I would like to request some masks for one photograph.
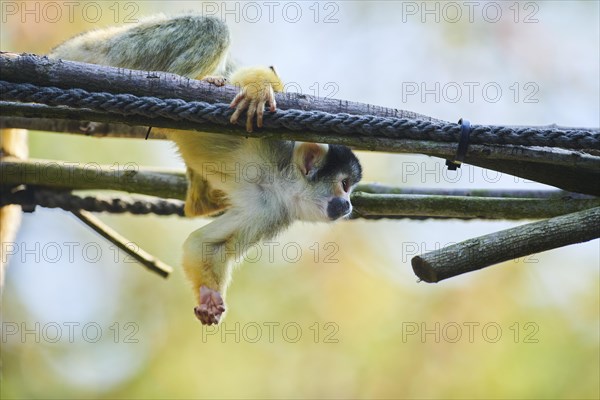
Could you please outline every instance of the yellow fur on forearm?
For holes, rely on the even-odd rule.
[[[243,87],[255,87],[258,89],[262,89],[270,84],[275,92],[282,92],[284,88],[283,83],[275,71],[272,67],[247,67],[245,68],[240,68],[231,76],[230,81],[232,85]]]

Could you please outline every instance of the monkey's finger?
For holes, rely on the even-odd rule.
[[[257,127],[262,127],[263,125],[263,117],[265,105],[265,100],[262,100],[258,102],[257,107],[257,113],[256,111],[257,119]]]
[[[247,111],[246,128],[247,132],[252,132],[253,130],[253,122],[257,109],[257,103],[256,101],[252,101],[249,106]]]
[[[206,307],[198,306],[197,305],[194,309],[194,312],[196,317],[202,324],[206,324],[206,317],[207,313],[206,311]]]
[[[246,98],[243,98],[242,100],[238,102],[235,112],[231,115],[230,122],[234,124],[237,123],[239,117],[242,112],[247,108],[250,101]]]
[[[243,88],[234,98],[230,104],[230,108],[233,108],[237,106],[241,101],[247,97],[247,92],[246,88]]]
[[[267,96],[267,100],[270,106],[270,111],[273,112],[276,110],[276,102],[274,94],[274,90],[273,89],[269,84]]]

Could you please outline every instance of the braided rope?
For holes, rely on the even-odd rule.
[[[60,208],[67,211],[74,211],[83,210],[95,212],[128,213],[139,215],[153,214],[160,215],[173,215],[184,216],[184,202],[179,200],[169,200],[149,198],[138,198],[127,196],[113,197],[98,195],[82,197],[66,191],[45,189],[29,187],[25,190],[18,191],[14,193],[3,193],[0,202],[0,207],[9,204],[21,204],[26,209],[32,210],[36,206],[51,208]]]
[[[161,117],[176,120],[185,120],[201,124],[208,122],[225,126],[229,124],[229,118],[232,112],[227,104],[211,104],[199,101],[189,102],[179,99],[162,99],[154,97],[140,97],[128,94],[114,94],[103,92],[90,92],[80,89],[62,89],[54,87],[42,87],[25,83],[15,83],[0,81],[0,98],[5,101],[35,102],[55,106],[61,105],[78,108],[84,108],[123,115],[137,115],[150,118]],[[458,142],[460,136],[461,128],[458,124],[434,122],[402,118],[380,117],[366,115],[334,114],[319,111],[279,110],[276,113],[265,113],[264,124],[265,128],[284,129],[295,131],[334,132],[342,134],[401,139],[426,140],[440,142]],[[560,129],[525,127],[512,127],[473,125],[470,137],[470,144],[538,146],[557,147],[568,149],[591,149],[600,150],[600,133],[582,129]]]
[[[135,198],[130,196],[110,197],[99,195],[82,197],[63,190],[50,190],[37,187],[31,187],[14,193],[2,193],[0,200],[0,207],[13,204],[21,205],[25,211],[32,212],[38,206],[48,208],[59,208],[66,211],[77,211],[84,210],[93,212],[128,213],[135,215],[141,215],[154,214],[163,216],[172,215],[184,216],[184,201],[146,198]],[[471,220],[476,217],[452,217],[430,216],[401,215],[379,216],[366,216],[354,212],[349,219],[370,219],[374,220],[387,219],[397,219],[420,220],[454,219]]]

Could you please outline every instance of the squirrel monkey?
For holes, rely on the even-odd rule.
[[[222,211],[226,211],[207,225],[193,232],[184,244],[183,265],[197,298],[196,317],[204,324],[218,324],[225,310],[225,292],[230,280],[233,261],[240,258],[250,246],[262,240],[271,238],[296,220],[311,221],[333,221],[351,213],[350,191],[361,178],[362,169],[358,160],[347,146],[237,137],[207,133],[161,130],[168,138],[176,143],[187,167],[188,185],[185,208],[186,216],[210,215]],[[227,26],[218,19],[191,14],[176,16],[154,16],[135,24],[91,31],[75,37],[55,48],[48,57],[134,69],[164,71],[221,85],[227,80],[234,85],[239,85],[240,91],[230,104],[235,110],[230,118],[233,124],[246,111],[246,129],[251,132],[255,117],[257,126],[261,128],[265,105],[273,112],[276,107],[274,92],[283,92],[283,84],[273,67],[256,67],[234,70],[234,64],[226,57],[230,41]]]

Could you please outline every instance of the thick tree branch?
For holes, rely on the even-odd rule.
[[[51,59],[31,54],[19,54],[7,52],[0,52],[0,68],[2,80],[29,83],[44,86],[53,86],[68,89],[78,87],[91,91],[102,92],[110,88],[110,93],[129,93],[141,96],[151,96],[163,98],[177,98],[189,101],[203,100],[213,103],[229,103],[237,93],[237,88],[230,86],[217,87],[206,82],[187,78],[174,74],[163,72],[133,70]],[[336,99],[322,98],[299,93],[289,92],[277,95],[277,104],[281,109],[319,110],[331,113],[342,113],[416,119],[431,121],[441,121],[430,117],[413,112]]]
[[[94,163],[82,163],[50,160],[32,159],[22,163],[16,158],[6,157],[0,164],[0,178],[3,185],[10,185],[27,184],[51,188],[85,190],[89,189],[108,190],[115,190],[167,198],[180,199],[185,199],[187,184],[184,172],[162,170],[146,167],[142,168],[135,164],[116,164],[111,166]]]
[[[370,194],[357,192],[351,197],[357,216],[374,217],[417,216],[457,218],[498,219],[510,220],[547,218],[593,207],[600,206],[600,199],[539,199],[517,198],[474,197],[454,196],[409,195],[387,194]]]
[[[403,187],[391,186],[375,183],[359,183],[354,191],[375,194],[402,194],[423,195],[446,196],[496,197],[497,198],[553,198],[557,199],[566,198],[575,198],[588,199],[595,197],[561,190],[526,190],[504,189],[460,189]]]
[[[91,118],[84,118],[85,111],[60,108],[57,107],[58,114],[62,114],[66,118],[68,113],[71,116],[77,115],[77,119],[39,118],[31,118],[27,115],[43,116],[45,110],[39,110],[48,107],[43,105],[0,102],[0,111],[5,112],[14,116],[0,116],[0,129],[11,128],[17,128],[38,131],[64,133],[68,133],[93,137],[130,138],[136,138],[141,139],[145,138],[148,128],[147,126],[133,126],[121,123],[110,123],[90,122],[95,120],[94,115],[87,115]],[[20,110],[27,111],[22,113],[26,116],[16,116],[20,114]],[[152,134],[153,139],[159,138],[157,134]]]
[[[471,239],[431,252],[415,257],[411,261],[414,272],[421,280],[432,283],[509,260],[559,247],[592,240],[600,237],[600,206],[574,213],[520,226]]]

